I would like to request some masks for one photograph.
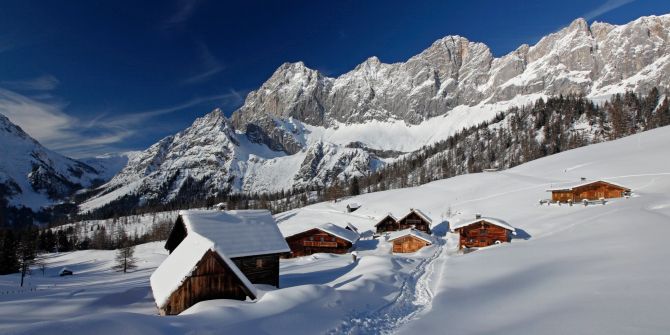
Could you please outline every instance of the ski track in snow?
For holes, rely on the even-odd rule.
[[[436,261],[442,257],[447,257],[447,242],[440,236],[434,254],[420,262],[413,271],[409,273],[403,282],[399,293],[391,302],[376,310],[359,312],[354,310],[348,317],[348,321],[343,321],[338,327],[325,332],[330,335],[351,334],[390,334],[403,325],[413,320],[423,311],[430,308],[434,296],[430,280],[434,272],[442,273],[441,269],[436,269]]]

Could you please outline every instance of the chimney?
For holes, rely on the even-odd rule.
[[[476,213],[475,215],[475,219],[481,219],[481,214],[480,213]]]
[[[585,177],[581,177],[581,181],[586,181],[586,178]]]

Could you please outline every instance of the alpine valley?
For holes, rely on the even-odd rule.
[[[578,18],[568,26],[543,38],[536,45],[522,45],[507,55],[495,58],[487,46],[460,36],[446,36],[405,62],[388,64],[373,56],[339,77],[329,77],[299,62],[282,64],[260,88],[248,94],[242,106],[229,117],[217,109],[195,120],[191,126],[178,133],[162,139],[144,151],[127,156],[127,164],[106,183],[85,193],[86,197],[79,207],[79,213],[90,212],[107,205],[121,202],[129,206],[169,202],[184,196],[212,197],[230,194],[257,194],[328,186],[334,183],[381,173],[401,161],[421,156],[423,169],[431,157],[459,145],[476,147],[483,133],[499,132],[514,127],[517,134],[532,133],[537,146],[551,134],[561,137],[573,147],[604,141],[662,125],[662,108],[668,109],[664,93],[670,86],[670,15],[643,17],[622,26],[596,22],[590,25]],[[15,175],[2,164],[1,175],[8,204],[30,206],[25,195],[31,192],[62,200],[79,188],[91,187],[95,178],[106,174],[88,164],[60,157],[48,159],[29,150],[15,153],[35,158]],[[472,162],[472,157],[449,154],[449,164],[456,166],[455,173],[467,173],[491,167],[507,167],[563,150],[540,148],[542,154],[524,154],[520,141],[518,147],[510,144],[500,150],[517,150],[523,159],[502,161],[490,156],[486,163]],[[623,107],[624,121],[620,121],[606,108],[616,96]],[[549,131],[544,118],[564,120],[563,127]],[[635,105],[625,98],[627,91],[636,93],[640,104]],[[12,131],[2,141],[12,141],[11,136],[29,138],[22,131]],[[569,117],[558,106],[575,106]],[[26,184],[20,175],[40,181]],[[2,119],[7,130],[12,127],[7,119]],[[442,146],[446,141],[452,141],[449,148]],[[35,178],[49,172],[49,178]],[[431,169],[421,173],[436,174]]]

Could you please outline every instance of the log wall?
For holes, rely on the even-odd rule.
[[[227,299],[244,300],[248,297],[255,298],[245,287],[240,280],[216,253],[210,250],[203,257],[196,266],[196,269],[169,298],[167,303],[163,306],[159,306],[159,311],[161,315],[175,315],[180,313],[186,309],[201,301],[215,299]]]
[[[410,253],[415,252],[426,246],[430,244],[430,243],[411,235],[401,237],[397,239],[393,240],[393,253]]]
[[[288,237],[286,240],[291,250],[291,257],[297,257],[309,255],[316,253],[324,253],[343,254],[348,252],[352,248],[353,244],[350,242],[317,229],[313,229],[308,231]]]
[[[460,248],[483,247],[489,246],[495,244],[496,241],[503,242],[509,242],[509,231],[501,227],[489,223],[484,220],[482,220],[465,227],[455,229],[460,235]]]

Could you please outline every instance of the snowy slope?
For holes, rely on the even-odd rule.
[[[114,334],[170,334],[216,332],[268,334],[360,333],[364,334],[393,333],[524,334],[611,333],[666,334],[670,324],[665,312],[670,306],[670,294],[665,288],[670,280],[670,272],[665,265],[670,253],[665,240],[670,230],[670,171],[668,167],[670,126],[625,138],[569,151],[495,173],[470,174],[409,188],[362,195],[344,201],[321,203],[275,215],[283,234],[328,222],[344,226],[348,221],[357,226],[364,237],[359,243],[359,261],[353,264],[349,256],[318,255],[281,261],[281,289],[266,291],[257,302],[210,301],[197,304],[178,317],[158,317],[150,299],[148,276],[165,254],[156,247],[142,246],[137,253],[146,262],[138,272],[125,276],[106,271],[113,252],[84,251],[53,257],[49,267],[55,270],[62,266],[81,267],[82,277],[63,278],[34,276],[30,279],[41,291],[0,296],[0,332],[11,334],[36,334],[50,332]],[[432,218],[439,243],[416,254],[391,255],[388,241],[366,239],[376,220],[390,211],[400,217],[412,206],[420,209]],[[607,179],[633,188],[631,199],[614,199],[605,205],[577,206],[540,205],[538,200],[548,197],[547,188],[584,177]],[[449,229],[446,220],[454,224],[472,219],[476,213],[501,218],[517,229],[517,237],[510,243],[465,254],[457,254],[457,241],[452,234],[442,235]],[[13,289],[18,276],[0,276],[0,289]],[[363,205],[358,211],[346,214],[346,205],[352,201]]]
[[[2,152],[0,163],[0,197],[7,199],[10,206],[17,207],[23,206],[36,210],[63,200],[80,188],[89,186],[92,182],[101,177],[96,169],[84,163],[63,156],[44,147],[4,116],[0,113],[0,145]]]
[[[236,132],[221,110],[217,109],[194,122],[192,126],[177,134],[165,138],[148,149],[131,157],[125,168],[99,189],[100,193],[80,206],[81,212],[89,211],[109,203],[125,195],[137,195],[141,202],[152,201],[168,201],[178,198],[185,189],[190,189],[188,196],[206,197],[225,192],[270,192],[295,187],[326,183],[349,176],[360,175],[377,168],[382,162],[361,149],[348,148],[317,140],[295,155],[288,155],[284,152],[271,150],[263,144],[251,142],[244,134]],[[198,186],[194,192],[192,185]]]
[[[524,106],[538,99],[563,94],[581,94],[601,103],[613,94],[630,90],[645,94],[653,87],[670,88],[670,15],[644,17],[620,26],[597,22],[590,25],[578,18],[568,26],[543,38],[533,46],[523,45],[513,52],[498,58],[494,57],[487,46],[459,36],[446,36],[405,62],[386,64],[373,56],[350,71],[335,78],[328,77],[300,62],[282,64],[262,86],[248,95],[243,106],[223,122],[217,110],[199,119],[188,129],[162,140],[129,161],[126,167],[92,199],[81,207],[81,212],[92,210],[126,195],[137,195],[139,203],[156,200],[166,202],[177,198],[182,191],[196,186],[207,190],[202,197],[229,192],[273,192],[298,187],[331,184],[334,180],[379,169],[392,155],[381,160],[372,150],[392,151],[396,155],[414,151],[448,137],[463,129],[490,120],[497,114],[515,106]],[[354,169],[345,170],[353,162]],[[215,134],[207,132],[218,127]]]

